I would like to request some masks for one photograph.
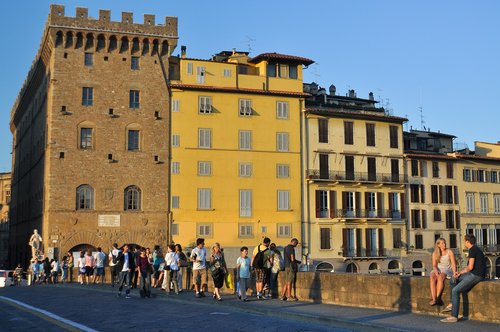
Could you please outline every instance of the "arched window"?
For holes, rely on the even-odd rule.
[[[334,266],[330,263],[326,262],[322,262],[316,266],[316,272],[334,272]]]
[[[349,263],[346,268],[346,272],[349,273],[358,273],[358,268],[356,264],[354,263]]]
[[[141,208],[141,191],[139,187],[133,185],[126,188],[124,194],[124,210],[140,210]]]
[[[78,187],[77,186],[76,197],[76,209],[79,210],[90,210],[94,209],[94,191],[92,187],[88,185],[82,185]]]

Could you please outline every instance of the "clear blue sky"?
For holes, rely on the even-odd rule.
[[[57,0],[57,3],[66,5],[66,15],[74,16],[76,6],[89,7],[89,16],[98,17],[98,9],[111,9],[113,20],[120,21],[122,11],[133,11],[136,22],[142,22],[143,14],[155,14],[159,23],[166,16],[177,16],[179,20],[179,45],[174,54],[180,53],[180,45],[187,45],[188,57],[207,58],[219,51],[235,48],[255,55],[265,52],[276,52],[307,57],[317,62],[305,71],[304,82],[314,81],[327,88],[333,83],[337,88],[337,94],[345,95],[348,89],[356,89],[358,97],[367,97],[370,91],[397,115],[409,117],[408,127],[421,128],[420,109],[422,105],[424,125],[432,130],[452,134],[458,137],[454,142],[465,142],[472,150],[474,141],[496,142],[500,140],[500,115],[499,111],[500,81],[500,1],[428,0],[401,1],[397,0],[343,0],[290,1],[286,0],[235,2],[192,0],[173,1],[161,0],[99,0],[73,1]],[[10,111],[38,49],[51,1],[40,0],[26,1],[4,1],[0,27],[2,31],[0,110],[0,172],[11,170],[11,136],[9,128]]]

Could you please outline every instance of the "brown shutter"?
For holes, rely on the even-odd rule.
[[[444,195],[445,197],[445,190],[444,190],[445,188],[441,185],[439,185],[439,203],[443,203],[445,200]]]
[[[406,218],[406,197],[405,193],[400,193],[400,202],[401,218]]]
[[[378,229],[378,238],[379,242],[378,244],[379,256],[383,256],[384,254],[384,240],[383,229]]]
[[[335,218],[337,217],[336,202],[336,192],[334,191],[329,191],[330,205],[330,218]]]
[[[370,229],[366,229],[365,232],[366,251],[366,256],[371,256],[375,254],[373,253],[371,253],[371,244]]]
[[[343,245],[342,243],[343,255],[344,257],[347,256],[348,245],[347,241],[348,237],[348,229],[344,228],[342,230]]]
[[[342,203],[343,215],[347,209],[347,196],[348,192],[342,192]]]
[[[369,207],[369,192],[365,192],[365,210],[368,211]]]
[[[361,198],[361,193],[359,192],[355,192],[355,201],[356,213],[356,217],[361,217],[361,209],[362,205]]]
[[[356,256],[359,257],[361,256],[362,240],[362,230],[360,229],[356,229]]]
[[[421,210],[422,224],[422,228],[425,229],[427,228],[427,210]]]
[[[316,190],[315,192],[316,196],[315,198],[316,202],[316,218],[320,218],[321,212],[320,214],[321,206],[321,194],[320,196],[321,191],[320,190]]]
[[[460,225],[460,212],[461,211],[457,210],[455,212],[455,227],[456,229],[460,229],[461,228]]]
[[[389,211],[392,212],[394,208],[393,205],[393,195],[396,195],[396,193],[389,193],[389,199],[388,203]]]
[[[459,204],[459,198],[458,187],[456,186],[454,186],[454,204]]]
[[[384,217],[383,204],[384,198],[384,194],[380,192],[377,192],[377,217],[382,218],[380,217]]]
[[[420,185],[420,189],[421,201],[419,202],[424,203],[425,203],[425,187],[424,185]]]

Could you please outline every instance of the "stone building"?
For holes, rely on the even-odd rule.
[[[9,209],[11,198],[11,173],[0,173],[0,268],[7,268],[8,252],[9,224]]]
[[[49,256],[101,246],[106,252],[113,242],[150,246],[166,241],[168,221],[169,139],[168,135],[170,102],[168,84],[169,57],[177,43],[177,17],[168,17],[160,24],[155,24],[155,15],[144,15],[143,23],[134,23],[133,13],[123,12],[121,22],[112,22],[110,10],[100,10],[98,19],[89,18],[87,8],[77,8],[75,17],[66,16],[64,6],[51,5],[40,48],[11,112],[11,129],[13,136],[12,200],[10,218],[10,262],[18,261],[27,262],[31,255],[27,241],[35,228],[42,234],[44,253]]]

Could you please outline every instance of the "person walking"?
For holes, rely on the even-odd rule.
[[[283,258],[282,258],[281,253],[277,248],[275,243],[271,243],[270,248],[270,264],[271,262],[270,275],[269,294],[268,298],[278,297],[278,293],[277,284],[278,286],[277,280],[279,272],[284,266]]]
[[[119,244],[115,243],[112,246],[112,248],[109,253],[108,258],[109,263],[108,264],[110,268],[111,281],[110,282],[112,288],[118,281],[118,276],[120,271],[118,270],[116,266],[117,262],[117,258],[121,250],[118,249],[118,245]]]
[[[179,268],[179,258],[175,250],[175,245],[169,245],[167,249],[168,252],[165,256],[164,276],[163,278],[162,289],[166,291],[169,295],[170,293],[172,284],[176,294],[179,294],[177,279],[177,275]]]
[[[154,250],[152,255],[153,259],[153,265],[154,273],[152,279],[152,287],[154,288],[158,287],[160,276],[161,271],[160,270],[160,264],[164,262],[163,256],[162,253],[161,248],[159,245],[155,245]]]
[[[213,298],[218,301],[222,301],[222,296],[221,298],[220,290],[223,286],[227,269],[225,259],[219,243],[215,243],[213,247],[212,246],[212,251],[210,257],[210,269],[214,284],[214,289]]]
[[[32,261],[31,268],[33,278],[32,283],[32,285],[39,282],[40,276],[40,268],[38,260],[39,259],[35,257]]]
[[[140,293],[140,296],[143,298],[147,297],[150,298],[151,296],[151,274],[153,270],[152,264],[150,262],[144,249],[141,249],[139,255],[136,259],[136,269],[138,273]]]
[[[69,268],[68,261],[68,257],[64,255],[60,264],[61,266],[61,281],[62,283],[66,283],[68,278],[68,272]]]
[[[291,293],[292,288],[295,283],[296,279],[296,274],[298,270],[298,262],[295,257],[295,248],[298,244],[298,240],[294,237],[289,244],[284,249],[284,256],[285,278],[285,285],[283,289],[281,299],[285,300],[290,302],[299,300],[294,296],[292,298]]]
[[[433,269],[430,274],[430,282],[431,300],[429,303],[431,306],[443,304],[441,297],[444,287],[444,283],[447,278],[451,279],[456,269],[456,263],[454,253],[446,247],[446,240],[440,237],[436,242],[434,251],[432,258]]]
[[[51,282],[51,268],[52,270],[51,263],[48,257],[46,257],[43,262],[44,278],[44,283],[46,284]]]
[[[193,282],[197,298],[205,297],[204,290],[206,283],[207,278],[206,263],[206,250],[204,247],[205,243],[203,238],[198,238],[196,242],[197,246],[192,250],[190,258],[191,262],[193,262]]]
[[[80,255],[77,261],[78,273],[78,281],[82,286],[83,284],[86,271],[85,264],[85,255],[84,251],[80,251]]]
[[[96,271],[95,273],[95,277],[93,281],[93,284],[98,283],[103,284],[104,278],[104,263],[107,255],[103,252],[101,247],[97,247],[97,252],[94,256],[94,267]]]
[[[180,244],[176,244],[175,247],[175,251],[179,258],[179,269],[177,273],[178,286],[179,292],[182,292],[183,288],[183,276],[186,269],[188,260],[185,254],[182,250],[182,246]]]
[[[266,264],[268,260],[269,248],[271,241],[269,238],[265,237],[262,244],[260,244],[254,248],[251,261],[251,265],[254,269],[255,273],[256,285],[257,299],[264,299],[263,293],[264,283],[266,279]]]
[[[124,286],[126,285],[126,294],[125,298],[130,298],[130,291],[132,284],[132,279],[133,271],[135,271],[135,264],[132,253],[129,252],[129,248],[127,244],[125,244],[122,249],[122,252],[119,253],[117,259],[117,268],[119,272],[119,281],[118,283],[119,287],[118,292],[118,297],[120,297]]]
[[[248,248],[245,246],[240,248],[240,258],[239,256],[236,262],[237,276],[238,277],[239,299],[245,302],[247,301],[247,297],[246,292],[249,285],[250,277],[251,260],[248,256]]]
[[[57,259],[52,259],[51,262],[51,281],[53,284],[57,284],[58,279],[59,267],[59,261],[58,263]]]
[[[463,316],[468,317],[469,310],[468,305],[468,293],[473,287],[484,279],[486,275],[486,265],[484,253],[476,246],[476,237],[472,234],[466,234],[464,237],[464,243],[468,250],[468,264],[463,270],[454,273],[455,280],[457,278],[457,283],[452,284],[451,291],[451,307],[449,306],[443,311],[451,311],[451,315],[448,317],[441,320],[441,322],[450,323],[454,323],[458,321],[458,317],[460,301],[460,294],[462,294],[463,300]]]

